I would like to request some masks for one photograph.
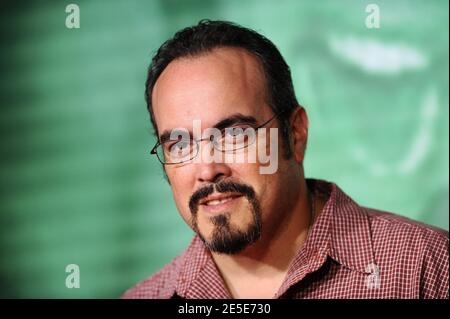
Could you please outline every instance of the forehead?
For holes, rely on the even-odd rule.
[[[202,120],[202,127],[210,127],[222,119],[232,114],[239,113],[246,115],[252,115],[258,118],[266,113],[270,113],[265,97],[266,89],[263,69],[258,59],[246,50],[237,48],[219,48],[198,56],[178,59],[170,63],[159,77],[153,90],[152,101],[153,109],[159,132],[178,127],[192,128],[192,120]]]

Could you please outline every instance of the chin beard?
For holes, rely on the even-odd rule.
[[[214,226],[214,228],[210,239],[207,241],[197,228],[196,231],[199,237],[212,252],[227,254],[236,254],[244,250],[245,248],[259,239],[261,235],[261,220],[259,214],[254,211],[252,223],[244,230],[237,229],[230,225],[230,214],[224,214],[216,216],[210,219]]]

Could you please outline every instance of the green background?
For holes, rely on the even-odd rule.
[[[334,181],[360,204],[394,212],[448,229],[449,189],[448,1],[224,1],[75,1],[81,12],[81,29],[66,29],[66,1],[2,4],[0,20],[1,44],[1,106],[0,297],[39,298],[89,298],[118,297],[125,290],[166,264],[186,246],[192,234],[178,215],[158,161],[147,154],[154,141],[144,100],[146,70],[153,52],[177,30],[204,18],[232,20],[263,33],[277,45],[291,67],[297,95],[310,116],[310,135],[305,168],[307,176]],[[80,265],[81,279],[79,290],[65,288],[66,264]],[[378,29],[366,28],[367,3],[379,4],[382,26]]]

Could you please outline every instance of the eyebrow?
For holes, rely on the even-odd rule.
[[[216,123],[213,127],[222,131],[223,130],[236,124],[241,124],[256,125],[257,121],[255,117],[251,116],[244,115],[240,113],[235,113],[223,119]],[[160,143],[163,143],[169,140],[171,133],[178,135],[178,133],[185,133],[186,131],[182,129],[174,129],[170,130],[165,130],[159,138]],[[188,130],[190,136],[192,136],[192,132]]]
[[[251,116],[247,116],[240,113],[236,113],[220,121],[213,126],[215,128],[222,130],[226,128],[230,127],[236,124],[243,124],[256,125],[257,121],[255,117]]]
[[[182,129],[173,129],[171,130],[165,130],[161,136],[160,136],[159,140],[161,144],[169,140],[170,140],[171,133],[172,134],[174,134],[176,136],[181,136],[185,134],[186,132],[186,130]],[[190,131],[188,131],[189,135],[192,136],[192,132]]]

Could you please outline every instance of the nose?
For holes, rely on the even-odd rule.
[[[231,170],[229,166],[224,163],[196,163],[197,168],[196,166],[197,181],[201,183],[215,183],[222,179],[224,179],[231,176]]]
[[[231,167],[222,161],[212,160],[205,160],[209,154],[211,157],[214,151],[212,147],[200,147],[199,154],[199,162],[193,164],[196,166],[196,178],[199,183],[214,183],[220,180],[231,176]]]

